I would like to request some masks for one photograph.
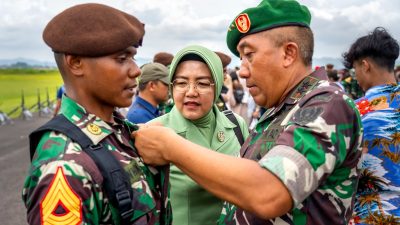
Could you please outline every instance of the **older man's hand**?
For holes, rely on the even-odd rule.
[[[171,150],[169,142],[170,143],[176,138],[180,138],[172,129],[164,127],[159,123],[153,123],[149,124],[143,124],[139,126],[139,130],[133,132],[131,136],[135,139],[135,146],[138,150],[139,154],[143,159],[145,163],[152,165],[165,165],[169,163],[168,156]]]

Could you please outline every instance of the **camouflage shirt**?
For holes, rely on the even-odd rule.
[[[263,224],[328,225],[347,224],[351,216],[359,171],[358,164],[361,154],[360,146],[362,134],[360,117],[353,101],[337,86],[329,83],[324,69],[320,69],[305,78],[288,96],[280,105],[267,111],[263,116],[242,147],[241,152],[242,157],[258,161],[259,165],[274,174],[288,189],[293,201],[293,207],[286,215],[269,220],[264,220],[229,203],[225,203],[218,224],[253,224]]]
[[[81,146],[73,142],[63,134],[52,131],[44,134],[38,145],[27,177],[25,181],[22,196],[27,209],[27,219],[30,224],[120,224],[120,218],[116,208],[110,204],[103,189],[103,178],[95,163],[87,154],[82,151]],[[77,126],[96,144],[101,143],[109,149],[129,175],[131,185],[134,195],[133,203],[134,213],[131,219],[132,224],[171,224],[172,217],[168,195],[168,173],[167,169],[154,168],[144,164],[133,145],[133,141],[130,137],[130,133],[134,130],[134,126],[117,113],[114,113],[114,124],[107,123],[94,115],[87,113],[85,109],[69,98],[64,95],[61,106],[61,113],[70,121]]]

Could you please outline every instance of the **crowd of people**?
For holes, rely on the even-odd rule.
[[[180,225],[237,224],[241,225],[272,224],[348,225],[359,224],[400,224],[400,88],[399,84],[400,68],[394,66],[399,54],[399,45],[386,29],[378,27],[366,35],[358,38],[343,55],[345,68],[337,70],[332,63],[316,68],[312,63],[314,48],[314,35],[310,26],[312,17],[308,8],[294,0],[263,0],[256,7],[245,9],[228,24],[226,42],[231,53],[241,59],[241,65],[229,70],[232,59],[228,54],[199,45],[184,46],[175,54],[160,52],[154,55],[153,61],[139,67],[133,59],[140,49],[145,31],[145,25],[132,15],[102,4],[90,3],[73,6],[60,13],[49,22],[43,32],[43,39],[52,50],[64,83],[56,113],[53,119],[30,135],[31,166],[25,181],[22,196],[27,212],[28,224],[127,224]]]

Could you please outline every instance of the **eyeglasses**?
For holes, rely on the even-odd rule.
[[[172,82],[173,89],[178,92],[185,93],[183,92],[189,91],[191,83],[194,83],[194,88],[199,94],[207,93],[213,89],[211,87],[215,85],[215,84],[207,80],[200,80],[195,82],[188,82],[187,80],[181,79],[177,79]]]

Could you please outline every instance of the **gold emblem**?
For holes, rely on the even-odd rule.
[[[217,137],[220,142],[223,142],[225,139],[224,132],[223,131],[219,131],[217,134]]]
[[[247,13],[242,13],[244,14],[240,14],[235,20],[235,23],[237,28],[239,32],[243,33],[247,33],[250,29],[251,23],[249,17]]]
[[[91,134],[98,135],[102,133],[101,128],[98,126],[92,123],[90,124],[88,124],[86,128],[87,128],[87,129]]]
[[[40,212],[41,220],[43,225],[54,225],[81,224],[82,220],[82,204],[81,200],[78,195],[74,192],[64,174],[62,167],[58,167],[50,186],[46,194],[43,199],[40,203]]]

